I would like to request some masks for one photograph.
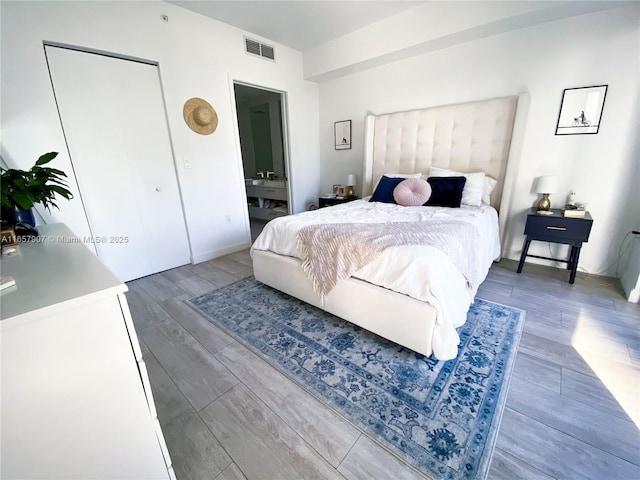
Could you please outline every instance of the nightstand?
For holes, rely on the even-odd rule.
[[[580,252],[583,242],[588,242],[593,220],[588,211],[583,218],[564,217],[561,209],[551,209],[552,215],[537,214],[537,208],[532,208],[527,215],[524,233],[526,237],[518,267],[517,273],[521,273],[527,256],[567,263],[567,268],[570,272],[569,284],[574,284]],[[571,245],[571,249],[568,260],[527,254],[532,240]]]
[[[321,208],[335,205],[349,202],[357,199],[360,197],[354,196],[344,197],[329,198],[319,197],[319,208]]]

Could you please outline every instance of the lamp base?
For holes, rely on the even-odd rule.
[[[543,193],[541,198],[537,205],[537,209],[540,211],[547,211],[551,208],[551,204],[548,193]]]

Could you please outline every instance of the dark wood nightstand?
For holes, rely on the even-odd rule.
[[[552,215],[537,214],[537,208],[532,208],[527,215],[524,233],[526,237],[518,267],[517,273],[521,273],[527,256],[567,263],[567,267],[570,271],[569,283],[574,284],[580,252],[583,242],[588,242],[593,220],[588,211],[583,218],[564,217],[561,209],[551,209]],[[571,245],[571,249],[568,261],[554,258],[528,254],[528,250],[532,240]]]
[[[349,197],[329,198],[319,197],[319,208],[321,208],[335,205],[349,202],[360,198],[356,196],[351,196]]]

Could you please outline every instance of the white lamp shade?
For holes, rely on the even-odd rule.
[[[548,194],[557,192],[558,182],[558,176],[554,175],[550,175],[548,176],[542,176],[538,178],[536,185],[536,193]]]
[[[356,175],[354,174],[348,174],[346,184],[348,186],[354,186],[357,184],[356,181]]]

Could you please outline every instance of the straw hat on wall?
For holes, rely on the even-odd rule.
[[[183,108],[183,116],[186,123],[194,132],[203,135],[208,135],[214,132],[218,125],[218,117],[216,112],[212,106],[206,101],[198,97],[194,97],[186,101]]]

